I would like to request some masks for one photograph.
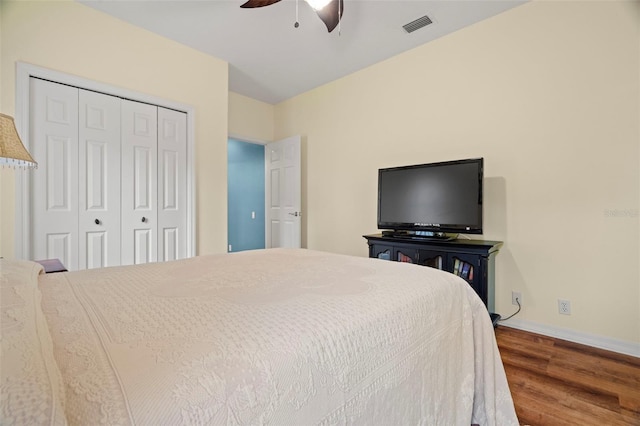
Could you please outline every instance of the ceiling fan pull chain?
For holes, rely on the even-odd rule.
[[[338,33],[340,37],[341,35],[341,12],[342,0],[338,0]]]
[[[298,1],[300,0],[296,0],[296,20],[294,26],[296,28],[300,27],[299,26],[299,22],[298,5]]]

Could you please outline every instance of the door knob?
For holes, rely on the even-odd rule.
[[[288,214],[296,217],[301,216],[301,212],[295,212],[291,213],[292,212],[288,213]]]
[[[144,223],[146,223],[147,222],[147,218],[146,217],[142,217],[142,220],[140,220]]]
[[[94,221],[96,225],[100,225],[101,223],[102,222],[98,219],[94,219],[96,220]]]

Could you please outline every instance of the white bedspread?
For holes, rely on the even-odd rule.
[[[214,424],[250,424],[303,425],[311,424],[426,425],[517,425],[513,405],[486,308],[466,282],[448,273],[420,266],[304,250],[274,249],[223,255],[204,256],[182,261],[43,275],[39,284],[57,362],[64,382],[65,410],[69,424],[137,424],[141,425]]]

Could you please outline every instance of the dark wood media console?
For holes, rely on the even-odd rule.
[[[495,257],[503,243],[499,241],[476,240],[470,239],[440,240],[409,235],[403,236],[384,236],[380,234],[364,236],[369,246],[369,257],[402,262],[407,262],[436,268],[456,274],[467,281],[480,297],[490,313],[494,313],[495,269]],[[496,324],[499,316],[492,314],[492,323]]]

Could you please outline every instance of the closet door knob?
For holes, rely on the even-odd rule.
[[[100,225],[101,223],[99,219],[95,219],[95,221],[94,221],[96,225]]]
[[[146,217],[142,217],[142,221],[143,223],[147,222],[147,218]]]

